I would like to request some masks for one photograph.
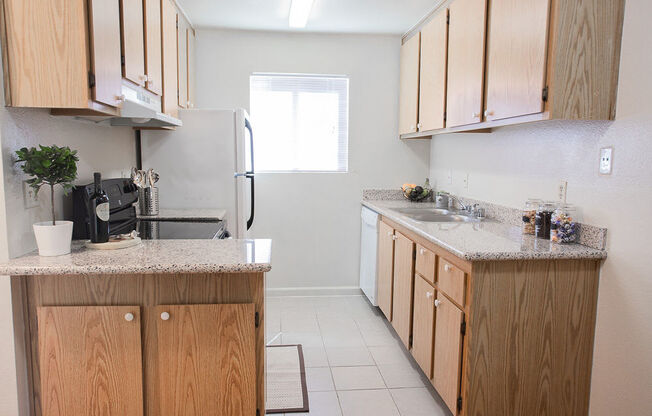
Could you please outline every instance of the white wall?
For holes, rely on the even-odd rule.
[[[362,188],[399,187],[406,181],[423,181],[428,173],[429,145],[428,141],[405,143],[397,139],[398,121],[398,90],[400,37],[386,36],[327,35],[274,33],[219,30],[199,30],[197,37],[197,102],[199,108],[249,108],[249,76],[254,72],[341,74],[350,76],[350,95],[349,174],[258,174],[256,180],[257,204],[256,221],[252,231],[253,237],[270,237],[274,240],[273,269],[268,278],[268,286],[272,288],[325,287],[357,287],[359,276],[360,201]]]
[[[652,228],[652,172],[650,166],[652,150],[652,81],[649,76],[652,71],[648,17],[652,15],[652,3],[645,0],[627,0],[619,89],[617,121],[613,122],[550,122],[522,127],[512,127],[499,129],[490,134],[460,134],[440,136],[433,140],[431,148],[431,175],[439,187],[466,196],[519,208],[528,197],[556,198],[556,187],[560,179],[568,180],[568,200],[582,207],[585,222],[608,227],[608,256],[601,273],[591,401],[591,416],[652,414],[652,312],[650,304],[652,297],[652,257],[650,251]],[[614,145],[614,175],[603,177],[598,175],[599,148]],[[470,173],[469,190],[462,187],[462,176]],[[453,171],[453,186],[447,184],[447,171]]]

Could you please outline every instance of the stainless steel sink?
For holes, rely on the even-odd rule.
[[[457,223],[472,222],[480,222],[481,220],[475,217],[470,216],[465,213],[456,212],[443,209],[425,208],[399,208],[394,210],[404,215],[415,221],[422,222],[453,222]]]

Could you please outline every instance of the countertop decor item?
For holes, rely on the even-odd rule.
[[[76,150],[72,150],[68,147],[48,146],[39,145],[39,147],[25,148],[16,151],[17,158],[16,163],[22,163],[21,170],[31,177],[27,182],[34,189],[36,196],[42,186],[46,185],[50,187],[51,221],[35,223],[33,226],[40,256],[57,256],[70,253],[71,247],[73,225],[72,221],[56,221],[54,198],[54,186],[61,185],[67,195],[73,187],[73,182],[77,177],[77,164],[79,160]]]
[[[402,186],[403,193],[406,199],[416,202],[422,201],[427,199],[432,196],[432,189],[428,178],[427,177],[423,186],[407,183]]]
[[[109,237],[109,241],[105,243],[92,243],[90,240],[85,243],[86,248],[98,250],[115,250],[127,248],[139,245],[143,242],[136,231],[131,232],[133,233]]]

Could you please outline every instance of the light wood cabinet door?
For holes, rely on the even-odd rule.
[[[401,48],[400,61],[400,106],[399,129],[399,134],[406,134],[418,132],[419,92],[420,50],[421,36],[422,34],[418,33],[403,44]]]
[[[163,112],[173,117],[178,117],[178,72],[177,25],[177,12],[173,3],[169,0],[161,0],[162,30],[163,94],[162,102]]]
[[[378,278],[378,306],[390,322],[392,319],[392,302],[393,288],[394,266],[394,229],[380,220],[379,224],[378,253],[378,270],[377,274]]]
[[[196,89],[195,85],[196,79],[196,70],[195,63],[196,65],[195,46],[196,36],[195,32],[191,27],[188,30],[188,108],[194,108],[196,103],[196,97],[195,93]]]
[[[177,42],[178,48],[178,105],[182,108],[188,108],[188,59],[188,36],[189,26],[185,20],[180,16],[178,16]]]
[[[41,384],[41,400],[42,416],[81,415],[104,415],[108,416],[143,415],[142,361],[140,312],[138,306],[123,306],[109,307],[37,307],[39,360]]]
[[[146,81],[145,66],[145,44],[144,33],[143,0],[121,0],[121,16],[123,67],[123,77],[139,85],[144,86]]]
[[[412,354],[419,365],[428,378],[432,378],[435,318],[435,308],[434,304],[435,296],[435,290],[423,277],[417,276],[415,278],[414,303],[413,333]]]
[[[412,308],[414,280],[414,242],[399,232],[395,232],[396,238],[395,244],[393,298],[392,315],[392,324],[400,338],[406,347],[410,349],[410,339],[412,327]]]
[[[157,322],[158,344],[159,396],[150,399],[160,401],[160,416],[207,415],[251,416],[256,414],[256,349],[254,304],[222,304],[218,305],[190,305],[160,306],[155,309],[160,318]]]
[[[450,6],[450,15],[448,53],[447,112],[447,127],[454,127],[482,122],[483,102],[483,90],[485,47],[486,10],[486,0],[456,0]]]
[[[544,107],[543,90],[545,86],[550,0],[492,0],[490,6],[487,46],[487,66],[486,77],[487,83],[486,120],[490,121],[543,112]]]
[[[121,107],[123,103],[121,88],[122,79],[120,33],[120,10],[119,3],[114,0],[88,0],[92,73],[94,74],[93,100],[114,107]]]
[[[423,28],[421,32],[421,58],[419,112],[419,130],[424,131],[445,128],[446,97],[447,54],[448,44],[448,10],[443,10],[427,24]]]
[[[462,352],[462,333],[461,328],[463,321],[463,312],[459,309],[443,295],[439,293],[437,297],[434,352],[434,359],[432,383],[453,414],[457,414],[457,403],[460,393],[459,393]]]
[[[145,60],[147,79],[146,88],[151,92],[158,95],[162,95],[162,43],[161,20],[161,0],[144,0],[144,9],[145,17],[144,21],[145,35]]]

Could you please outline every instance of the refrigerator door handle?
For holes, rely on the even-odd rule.
[[[252,227],[254,221],[255,209],[255,189],[254,178],[255,174],[254,163],[254,147],[253,130],[250,121],[247,119],[245,119],[245,127],[249,130],[250,146],[251,170],[245,173],[245,177],[250,180],[250,190],[251,194],[250,198],[251,206],[250,217],[247,222],[247,231]]]

